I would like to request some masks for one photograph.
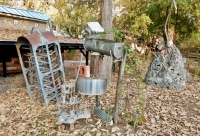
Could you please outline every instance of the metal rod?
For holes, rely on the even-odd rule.
[[[89,65],[88,60],[89,56],[88,58],[89,54],[87,50],[86,52],[86,65]]]
[[[6,68],[7,70],[6,65],[6,57],[4,53],[5,52],[2,52],[2,56],[3,66],[3,77],[6,77]]]
[[[122,57],[123,57],[122,60],[122,62],[121,60],[119,66],[120,64],[120,66],[118,74],[118,77],[116,90],[115,107],[114,120],[115,125],[116,123],[117,125],[117,121],[119,112],[119,101],[121,94],[122,86],[122,82],[124,71],[125,64],[126,60],[126,51],[125,51]]]
[[[96,97],[96,107],[99,107],[98,95],[96,95],[95,99]]]
[[[75,85],[78,78],[79,73],[80,71],[80,67],[82,60],[82,55],[81,53],[80,62],[78,68],[78,69],[74,83],[74,85]]]
[[[50,31],[51,32],[53,33],[52,22],[51,18],[49,18],[48,21],[48,23]]]

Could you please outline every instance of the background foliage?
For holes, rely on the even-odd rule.
[[[113,25],[115,30],[125,30],[130,32],[132,37],[137,36],[149,42],[153,36],[162,36],[163,29],[167,14],[168,14],[171,0],[114,0],[113,11]],[[62,32],[69,35],[73,37],[78,37],[81,33],[85,26],[86,22],[93,21],[99,21],[100,17],[100,0],[53,0],[49,1],[43,0],[34,2],[30,0],[23,0],[23,4],[20,6],[33,10],[38,10],[47,13],[53,20],[55,25],[59,27]],[[173,31],[175,40],[177,45],[182,45],[181,43],[195,39],[199,32],[200,8],[200,0],[176,0],[177,4],[178,12],[176,15],[173,8],[171,20],[170,21],[170,27]],[[9,5],[15,5],[9,1],[5,0],[0,2],[0,4]]]
[[[151,42],[153,36],[162,37],[163,35],[163,31],[165,22],[170,9],[171,0],[113,0],[113,30],[106,30],[105,33],[109,32],[114,34],[114,39],[119,42],[123,41],[129,54],[128,55],[128,60],[130,63],[129,67],[135,69],[127,69],[128,73],[131,73],[138,69],[140,62],[141,58],[139,54],[135,56],[131,54],[135,54],[131,49],[131,43],[136,41],[135,39],[142,41],[143,46],[147,46],[146,45]],[[87,22],[94,21],[100,22],[100,4],[101,0],[53,0],[49,1],[43,0],[37,1],[27,0],[23,0],[21,7],[32,10],[36,10],[44,12],[48,14],[54,22],[52,23],[59,28],[60,32],[71,37],[78,38],[83,30]],[[175,14],[175,8],[172,9],[172,14],[170,20],[170,25],[171,35],[174,39],[174,43],[180,48],[188,48],[193,51],[200,49],[199,43],[200,41],[200,36],[199,32],[200,28],[199,22],[200,22],[200,0],[176,0],[177,6],[177,14]],[[0,4],[15,6],[15,3],[5,0],[0,2]]]

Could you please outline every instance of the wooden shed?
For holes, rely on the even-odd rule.
[[[17,8],[12,7],[8,6],[0,5],[0,28],[16,29],[21,30],[25,30],[29,32],[32,28],[32,27],[36,26],[40,31],[45,31],[46,29],[47,22],[49,18],[46,14],[41,12],[30,10],[28,10]]]
[[[46,30],[47,24],[49,17],[44,13],[36,11],[17,8],[12,7],[3,5],[0,5],[0,76],[1,74],[5,75],[5,73],[11,73],[22,72],[21,67],[19,63],[18,57],[15,45],[17,38],[23,35],[29,34],[34,26],[38,28],[41,32]]]

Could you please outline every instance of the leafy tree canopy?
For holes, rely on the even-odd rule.
[[[130,32],[133,36],[137,36],[148,39],[155,35],[160,35],[161,37],[163,31],[165,22],[170,9],[171,0],[114,0],[113,11],[113,26],[115,30],[125,30]],[[23,6],[25,6],[29,9],[37,10],[48,13],[56,25],[60,27],[63,32],[77,38],[81,33],[84,28],[86,23],[90,21],[99,21],[100,17],[100,0],[56,0],[50,1],[42,0],[38,3],[39,2],[33,2],[30,0],[23,0]],[[186,39],[193,37],[199,37],[193,35],[199,33],[200,25],[199,27],[200,17],[200,0],[176,0],[177,6],[177,14],[174,14],[175,8],[172,9],[172,14],[170,20],[170,26],[175,36],[176,43],[180,43]],[[6,4],[13,5],[6,1],[2,1],[0,4]]]
[[[174,9],[173,7],[172,14],[170,21],[170,26],[174,31],[176,35],[176,40],[178,40],[180,42],[186,38],[190,37],[193,32],[198,33],[200,14],[200,9],[199,11],[200,2],[197,0],[176,0],[177,6],[177,14],[174,13]],[[159,34],[158,33],[163,30],[164,26],[164,23],[166,19],[170,9],[169,9],[171,1],[172,0],[159,0],[157,1],[152,1],[147,4],[147,7],[145,13],[150,17],[153,22],[153,24],[149,26],[149,31],[152,31],[150,32]]]
[[[162,34],[164,27],[165,22],[170,9],[170,6],[171,0],[121,0],[116,2],[116,7],[121,7],[121,16],[119,16],[115,17],[114,22],[115,26],[119,28],[120,29],[124,29],[132,31],[135,35],[149,34],[149,36],[158,35],[162,35]],[[170,27],[174,32],[176,36],[176,41],[180,42],[186,38],[187,38],[191,37],[193,33],[198,33],[199,29],[200,9],[200,1],[198,0],[176,0],[177,6],[177,14],[174,13],[175,9],[175,8],[172,9],[172,13],[170,21]]]
[[[100,10],[98,1],[94,0],[85,0],[81,1],[77,0],[57,0],[54,2],[50,4],[55,8],[54,14],[53,14],[52,18],[55,22],[60,28],[62,30],[67,34],[68,34],[73,37],[78,37],[78,35],[80,35],[84,28],[87,22],[94,21],[98,21],[99,19],[99,10]]]

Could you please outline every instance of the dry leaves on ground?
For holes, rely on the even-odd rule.
[[[144,86],[143,93],[146,101],[141,101],[141,95],[136,86],[137,82],[133,77],[125,77],[122,92],[122,98],[120,101],[120,117],[117,125],[110,126],[109,123],[102,122],[94,115],[88,119],[77,120],[75,123],[75,130],[71,132],[69,130],[69,126],[57,122],[57,115],[55,114],[58,109],[64,107],[63,105],[57,105],[53,102],[50,102],[49,107],[45,109],[44,103],[41,101],[32,102],[29,98],[27,90],[25,86],[22,74],[18,74],[14,76],[5,78],[0,77],[0,83],[5,85],[14,84],[20,84],[20,85],[8,87],[8,91],[0,95],[0,135],[4,136],[19,135],[31,135],[66,136],[66,135],[71,136],[77,135],[92,136],[110,135],[117,136],[123,135],[132,136],[130,135],[147,136],[164,135],[168,136],[181,135],[195,136],[200,135],[200,84],[195,79],[187,85],[187,88],[181,91],[173,91],[160,89],[148,86]],[[107,111],[113,111],[116,87],[116,82],[112,82],[112,84],[108,86],[106,94],[99,96],[101,108]],[[144,120],[142,124],[136,126],[134,130],[132,126],[129,121],[125,121],[122,116],[129,112],[133,117],[140,106],[142,102],[146,105],[144,112]],[[91,111],[93,104],[95,104],[95,96],[90,96],[85,99],[85,103],[81,103],[79,108],[86,107]],[[129,101],[126,103],[125,99],[127,96],[127,87],[126,80],[129,84]],[[125,105],[128,104],[126,111],[125,109]]]

